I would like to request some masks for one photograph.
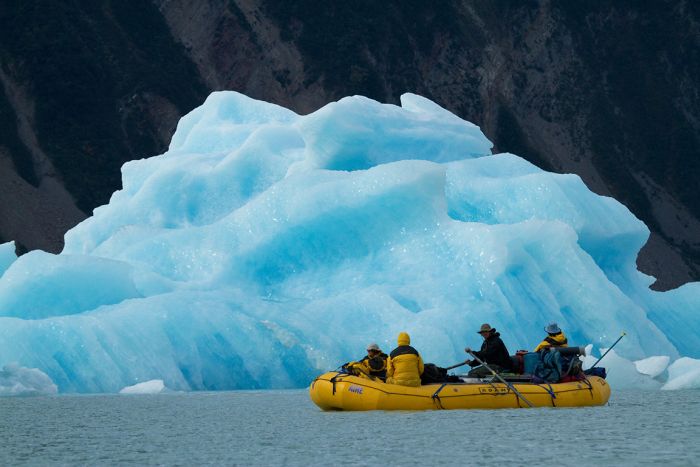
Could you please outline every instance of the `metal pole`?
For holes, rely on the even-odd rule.
[[[470,361],[468,360],[463,362],[462,362],[455,365],[444,368],[446,370],[450,370],[464,365],[468,363]]]
[[[608,353],[626,334],[625,332],[622,332],[621,336],[609,347],[606,351],[590,368],[592,368],[596,366]]]

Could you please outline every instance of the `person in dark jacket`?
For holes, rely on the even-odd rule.
[[[364,368],[369,375],[377,377],[383,380],[386,378],[387,361],[388,355],[382,352],[379,346],[375,343],[372,343],[367,346],[367,355],[359,362]]]
[[[500,338],[500,334],[487,323],[483,323],[478,332],[484,339],[480,351],[472,351],[470,347],[465,348],[465,352],[472,354],[477,357],[497,373],[506,372],[512,370],[512,362],[506,346]],[[468,361],[468,364],[473,367],[468,374],[469,377],[485,377],[491,375],[491,372],[474,359]]]

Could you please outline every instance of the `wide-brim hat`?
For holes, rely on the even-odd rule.
[[[547,325],[544,329],[548,334],[557,334],[561,333],[561,330],[556,322],[552,322]]]
[[[485,323],[481,325],[480,330],[476,333],[480,334],[486,332],[490,332],[494,330],[488,323]]]
[[[374,350],[375,351],[379,351],[381,350],[377,343],[372,343],[368,345],[366,349],[368,351]]]

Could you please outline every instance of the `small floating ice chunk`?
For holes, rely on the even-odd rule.
[[[669,365],[670,360],[670,356],[654,356],[639,360],[634,362],[638,372],[655,378],[663,373]]]
[[[118,392],[121,394],[160,394],[166,390],[163,380],[157,379],[152,380],[125,387]]]
[[[684,357],[672,363],[668,368],[669,380],[661,389],[665,390],[688,389],[700,389],[700,360]]]
[[[606,380],[613,389],[658,389],[662,384],[646,374],[643,374],[638,371],[635,363],[620,356],[613,350],[611,350],[597,366],[606,368],[607,375]],[[583,364],[583,368],[588,368],[598,359],[590,355],[587,347],[587,355],[584,359]],[[608,349],[600,349],[601,353]]]
[[[42,395],[57,394],[57,387],[48,375],[36,368],[25,368],[16,363],[12,363],[4,366],[0,373],[0,396],[19,396]]]

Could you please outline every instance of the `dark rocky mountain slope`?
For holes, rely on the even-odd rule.
[[[346,95],[359,94],[395,104],[404,91],[421,94],[480,126],[499,151],[515,152],[547,170],[578,173],[592,190],[622,200],[653,232],[637,263],[642,270],[660,278],[655,287],[667,288],[700,278],[700,199],[696,187],[700,172],[700,3],[689,1],[634,2],[629,0],[564,2],[511,0],[423,2],[418,0],[341,2],[254,0],[152,0],[55,1],[2,2],[0,13],[0,241],[16,240],[22,249],[61,250],[62,234],[120,187],[120,167],[123,162],[164,152],[179,117],[201,103],[211,90],[232,89],[306,113]]]

